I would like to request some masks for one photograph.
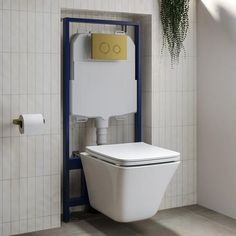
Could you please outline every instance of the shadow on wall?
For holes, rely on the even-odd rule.
[[[231,39],[236,40],[236,3],[232,0],[201,0],[201,1],[209,13],[215,20],[217,22],[218,22],[227,35],[229,35]]]
[[[222,26],[226,33],[230,35],[230,37],[234,40],[236,40],[236,13],[234,14],[229,11],[225,8],[221,6],[219,6],[219,12],[220,22]]]

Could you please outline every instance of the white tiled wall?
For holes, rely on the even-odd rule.
[[[191,19],[189,35],[186,44],[186,56],[181,58],[180,65],[171,70],[168,55],[160,55],[161,41],[161,28],[159,20],[158,0],[152,0],[60,0],[0,0],[0,152],[0,235],[15,234],[60,226],[60,174],[59,167],[61,152],[60,116],[61,112],[60,102],[61,98],[60,77],[60,10],[92,10],[99,11],[138,14],[150,14],[151,18],[145,23],[150,27],[150,19],[152,23],[152,37],[145,38],[143,34],[143,43],[146,48],[143,59],[147,71],[143,74],[150,75],[151,80],[144,80],[144,97],[143,101],[144,119],[143,126],[144,140],[154,144],[180,151],[183,159],[182,163],[167,192],[162,204],[163,208],[172,207],[196,203],[196,189],[195,185],[196,177],[196,121],[195,117],[196,63],[195,30],[196,26],[195,13],[195,0],[191,1]],[[44,114],[46,121],[45,131],[43,135],[35,136],[20,136],[16,128],[11,123],[12,119],[17,117],[21,113],[27,113],[39,112]],[[111,139],[123,141],[122,134],[119,134],[121,126],[119,122],[113,125]],[[132,118],[129,124],[132,129]],[[152,49],[148,44],[152,42]]]
[[[0,1],[0,121],[0,235],[16,234],[60,226],[60,220],[60,127],[60,50],[59,39],[60,16],[59,7],[55,7],[50,1],[50,8],[45,5],[49,1],[17,0]],[[46,126],[43,135],[32,136],[20,135],[18,129],[11,122],[22,113],[42,113],[46,120]]]

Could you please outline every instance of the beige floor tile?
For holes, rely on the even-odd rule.
[[[186,207],[160,211],[155,216],[150,219],[142,221],[124,224],[115,222],[101,214],[94,214],[87,216],[83,219],[72,221],[66,224],[62,222],[62,226],[60,229],[48,230],[35,233],[26,234],[23,236],[141,236],[139,235],[148,236],[236,236],[236,221],[228,217],[222,215],[215,212],[199,206],[189,206],[191,207]]]

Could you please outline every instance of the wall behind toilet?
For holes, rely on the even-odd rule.
[[[62,136],[61,127],[61,109],[60,57],[61,53],[60,42],[60,23],[61,11],[82,10],[86,11],[90,10],[131,14],[150,15],[151,17],[143,24],[147,26],[151,24],[151,37],[142,36],[142,43],[147,49],[142,58],[147,78],[143,77],[143,132],[144,140],[155,145],[173,149],[181,152],[183,160],[181,166],[175,176],[163,200],[162,208],[166,208],[192,204],[196,202],[196,125],[195,102],[196,62],[195,31],[196,27],[195,12],[195,0],[191,0],[190,21],[190,29],[186,45],[186,56],[182,56],[179,66],[171,69],[168,54],[161,55],[161,27],[159,17],[158,1],[132,0],[29,0],[5,0],[0,2],[0,102],[1,106],[0,115],[0,235],[16,234],[60,226],[60,174],[59,167],[62,151],[61,140]],[[44,135],[38,136],[19,136],[17,129],[10,122],[21,113],[28,113],[38,112],[43,113],[46,119],[46,127]],[[113,134],[118,136],[117,140],[123,140],[119,133],[119,128],[115,125]]]

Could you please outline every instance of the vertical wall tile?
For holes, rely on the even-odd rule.
[[[44,160],[43,145],[44,143],[43,136],[40,135],[40,136],[35,137],[36,145],[35,155],[36,157],[36,176],[42,176],[44,172]]]
[[[23,178],[27,177],[28,175],[28,165],[27,161],[28,157],[28,138],[26,137],[20,137],[20,153],[19,151],[20,155],[19,157],[20,159],[20,177]]]
[[[55,0],[51,1],[51,12],[54,13],[59,13],[60,8],[59,7],[59,0]]]
[[[14,0],[12,0],[11,3],[11,9],[14,10],[19,11],[20,9],[20,1]]]
[[[28,57],[26,53],[22,53],[20,54],[19,65],[19,84],[20,82],[19,86],[19,90],[20,94],[27,94],[28,88],[28,71],[27,67],[28,61]]]
[[[50,90],[51,90],[50,86],[51,84],[50,80],[51,72],[51,58],[50,54],[44,54],[43,57],[43,90],[44,94],[50,94]]]
[[[27,21],[28,15],[25,13],[27,12],[19,12],[19,36],[20,34],[19,41],[19,48],[20,52],[22,52],[26,53],[28,51],[27,46],[28,38],[27,40],[28,35],[28,31],[27,33],[28,27],[28,19]]]
[[[20,181],[19,179],[15,179],[11,181],[11,221],[18,221],[18,228],[16,225],[16,227],[18,230],[16,229],[13,231],[19,231],[19,225],[20,213],[19,205],[20,201]]]
[[[7,223],[3,223],[2,228],[3,236],[7,236],[11,234],[11,225],[8,221]]]
[[[51,104],[50,95],[45,95],[43,96],[44,102],[43,100],[44,106],[44,112],[43,112],[45,120],[44,131],[45,134],[49,134],[50,133],[51,121]]]
[[[34,12],[36,9],[36,0],[28,0],[28,11],[30,11]]]
[[[36,178],[34,177],[32,178],[28,178],[28,201],[27,199],[28,207],[27,211],[28,219],[28,220],[31,219],[35,219],[36,213],[36,191],[35,187],[36,181],[35,182]],[[30,231],[34,231],[32,230],[30,229]],[[34,227],[32,226],[30,226],[30,227]],[[29,224],[28,226],[29,228]]]
[[[19,94],[20,81],[19,74],[19,54],[17,53],[12,53],[11,56],[11,94]]]
[[[27,220],[20,220],[20,227],[19,231],[20,229],[20,234],[26,233],[27,231]]]
[[[60,113],[59,112],[59,95],[52,95],[51,98],[51,132],[49,133],[54,134],[58,134],[59,132]]]
[[[43,11],[46,12],[50,12],[51,10],[51,1],[53,0],[43,0]]]
[[[44,164],[44,175],[50,175],[51,163],[50,156],[51,148],[50,141],[50,137],[47,135],[45,135],[44,138],[44,148],[43,152]]]
[[[44,210],[43,206],[44,202],[44,177],[42,176],[38,177],[36,177],[36,217],[39,218],[37,217],[42,217],[43,215]]]
[[[36,4],[35,2],[36,6],[36,12],[43,12],[43,6],[44,8],[43,1],[45,0],[36,0]]]
[[[45,53],[50,53],[51,39],[50,40],[51,30],[51,18],[50,14],[44,13],[43,16],[43,49]]]
[[[11,120],[16,119],[19,117],[20,113],[20,104],[19,95],[12,95],[11,98]],[[16,125],[11,124],[11,136],[19,136],[19,127]]]
[[[36,41],[35,45],[37,54],[38,53],[42,53],[43,51],[43,16],[42,12],[38,12],[37,14],[36,12],[36,27],[35,29]]]
[[[27,103],[28,107],[28,113],[30,114],[31,113],[35,113],[35,110],[36,106],[35,108],[36,102],[36,95],[34,94],[29,94],[28,97],[28,105]]]
[[[51,216],[47,216],[43,217],[43,229],[45,230],[51,228]]]
[[[28,24],[27,22],[28,28],[27,32],[28,34],[28,39],[27,37],[28,45],[28,52],[30,53],[34,53],[35,51],[36,34],[35,29],[36,24],[35,13],[33,12],[28,12]]]
[[[11,85],[10,81],[11,77],[11,57],[10,53],[3,53],[3,72],[2,77],[3,75],[2,81],[3,85],[2,83],[3,94],[10,94],[11,89]]]
[[[36,154],[35,156],[36,147],[35,138],[37,138],[33,136],[29,136],[28,139],[28,161],[27,159],[28,167],[28,177],[31,177],[36,176]]]
[[[19,2],[20,6],[20,10],[23,11],[27,11],[28,7],[28,5],[27,0],[20,0]]]
[[[11,45],[11,51],[14,52],[19,52],[19,11],[11,11],[11,41],[10,39]],[[13,2],[15,2],[14,0]]]
[[[28,94],[35,94],[36,86],[35,65],[35,54],[31,53],[29,54],[28,55],[28,75],[27,73],[28,81]]]
[[[20,218],[22,221],[22,226],[24,226],[25,223],[26,218],[27,220],[28,214],[28,209],[27,205],[28,199],[28,179],[26,178],[21,178],[20,181],[20,205],[19,203],[20,211]],[[22,227],[24,228],[26,227],[24,227]]]
[[[60,75],[59,55],[57,54],[51,54],[51,93],[55,94],[59,94],[60,92],[60,79],[59,81],[60,76],[59,73]]]
[[[3,222],[10,222],[11,214],[10,202],[11,200],[11,187],[10,180],[7,180],[3,181],[3,193],[2,191],[3,197]]]
[[[3,12],[0,8],[0,23],[1,21],[0,26],[0,52],[2,52],[3,48],[3,23],[2,25],[3,19]]]
[[[51,224],[52,228],[55,228],[60,227],[61,223],[60,215],[56,214],[57,215],[52,215],[51,218]]]
[[[43,82],[44,76],[43,63],[44,65],[43,60],[43,55],[40,53],[36,55],[36,63],[35,67],[36,73],[35,78],[36,82],[35,80],[36,88],[36,94],[43,94]]]
[[[20,138],[18,137],[12,137],[11,140],[11,164],[10,162],[11,168],[11,179],[19,179],[20,175],[20,155],[19,157],[20,149]]]
[[[3,178],[3,140],[4,139],[0,138],[0,182]],[[0,195],[1,197],[1,193]]]
[[[60,36],[59,38],[60,26],[60,18],[59,14],[52,14],[51,17],[51,33],[50,37],[51,43],[51,53],[58,53],[59,51],[60,45],[59,47],[59,42]]]
[[[36,95],[35,98],[35,112],[38,113],[44,114],[43,113],[44,109],[43,108],[43,95]]]
[[[0,94],[3,94],[3,53],[0,52]]]
[[[8,10],[3,10],[3,16],[2,20],[3,34],[2,33],[3,41],[3,51],[8,52],[10,51],[10,40],[8,39],[12,38],[10,36],[11,22],[10,11]]]
[[[11,0],[2,0],[2,3],[3,9],[10,9],[11,4]]]
[[[50,213],[51,209],[51,200],[50,202],[51,196],[51,185],[50,176],[44,176],[44,205],[43,203],[44,209],[44,216],[49,216],[51,212]]]
[[[11,143],[10,138],[3,138],[3,144],[2,142],[3,148],[3,152],[2,150],[3,154],[2,154],[3,156],[3,179],[10,179],[11,175],[11,145],[10,147]]]
[[[14,235],[21,233],[20,232],[20,222],[18,221],[12,221],[11,224],[11,234]]]
[[[59,174],[60,170],[60,142],[59,135],[52,135],[51,138],[51,164],[52,162],[51,169],[51,174]]]
[[[55,215],[59,215],[60,213],[60,184],[59,179],[60,181],[60,176],[58,175],[52,175],[51,178],[51,200],[52,198],[51,205],[51,214]]]
[[[43,230],[44,226],[43,228],[43,217],[40,217],[36,218],[36,231],[38,231]]]
[[[2,225],[3,219],[3,193],[2,195],[3,189],[3,182],[4,181],[0,180],[0,193],[1,191],[0,198],[0,225]],[[1,233],[1,228],[0,231]]]

